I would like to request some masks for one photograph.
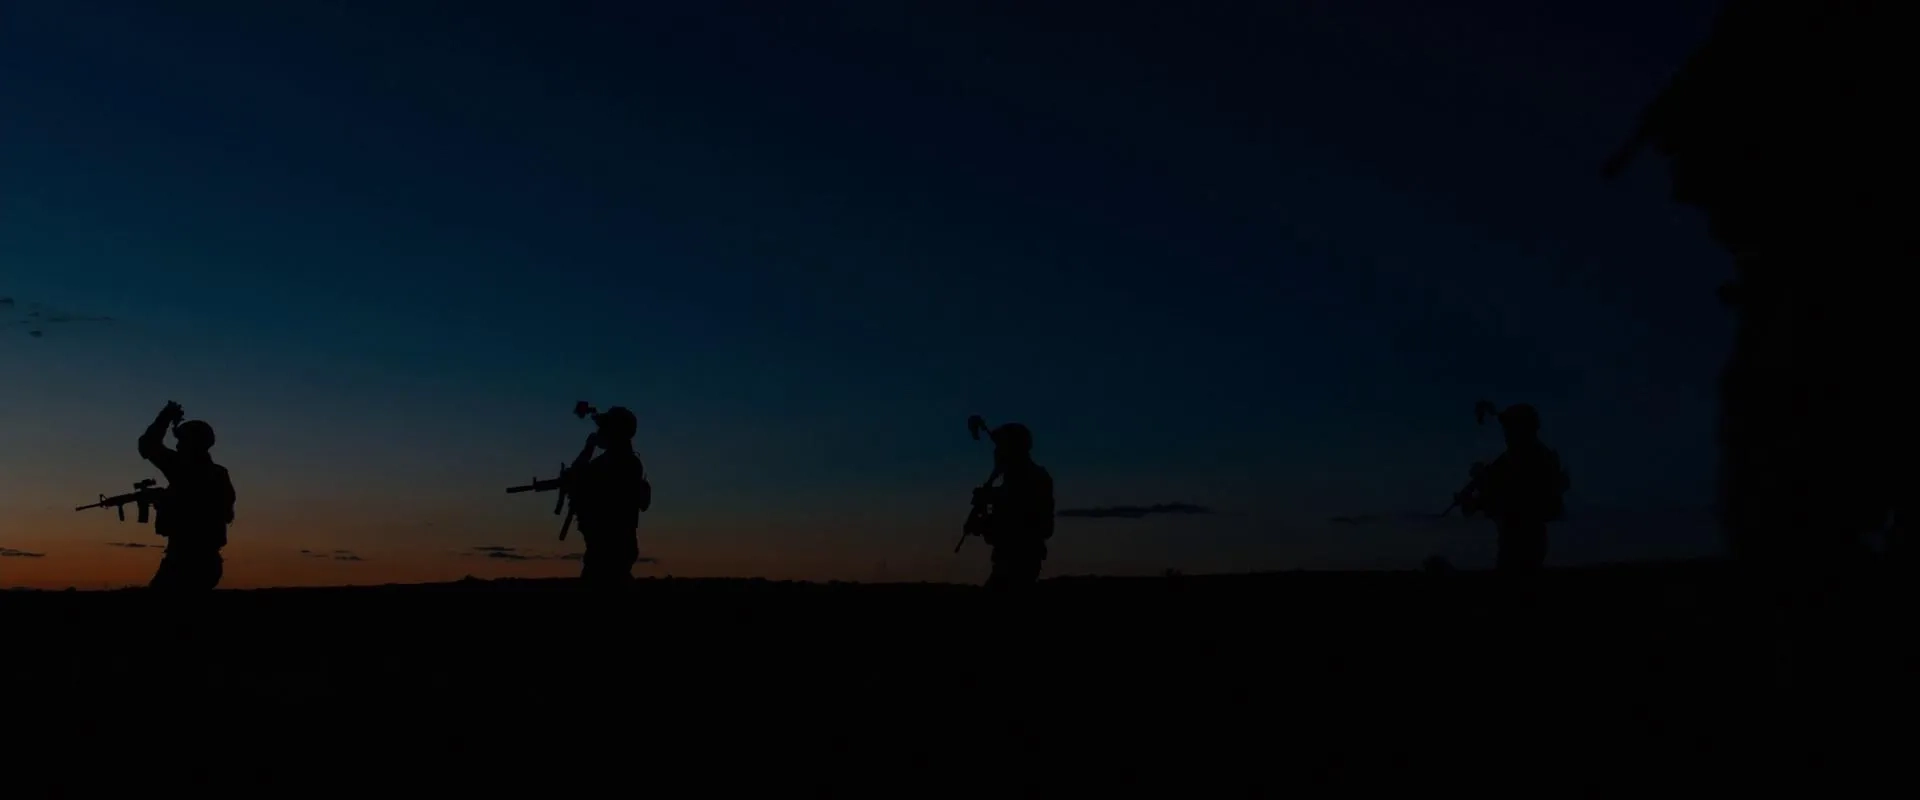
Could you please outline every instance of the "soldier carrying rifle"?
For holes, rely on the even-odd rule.
[[[1547,552],[1547,525],[1563,516],[1563,494],[1571,484],[1557,454],[1539,439],[1539,413],[1530,405],[1518,404],[1496,412],[1506,440],[1506,450],[1490,464],[1474,466],[1472,481],[1453,498],[1465,516],[1482,513],[1495,521],[1498,533],[1496,571],[1511,574],[1532,574],[1543,567]],[[1482,418],[1495,408],[1484,401],[1478,410]]]
[[[1054,497],[1052,476],[1032,459],[1033,436],[1028,428],[1020,423],[1010,423],[991,430],[990,436],[994,444],[994,469],[986,483],[974,489],[973,510],[965,523],[961,544],[967,535],[979,535],[992,549],[993,569],[986,586],[1003,590],[1028,586],[1036,582],[1048,552],[1046,543],[1052,536],[1054,524]],[[976,439],[986,423],[977,416],[968,421]]]
[[[577,417],[592,416],[597,426],[572,464],[564,468],[558,477],[506,489],[508,493],[560,491],[556,514],[565,506],[567,515],[559,535],[563,541],[576,518],[585,544],[581,581],[593,587],[616,587],[631,584],[633,567],[638,561],[637,528],[640,513],[650,509],[652,493],[644,465],[632,446],[637,430],[637,417],[625,407],[614,407],[602,413],[582,401],[573,410]]]
[[[165,555],[148,588],[181,591],[206,591],[217,586],[223,575],[223,560],[219,552],[227,543],[227,527],[234,520],[235,492],[227,470],[212,460],[209,449],[216,443],[213,428],[202,420],[185,421],[181,405],[169,401],[138,440],[138,453],[161,471],[169,485],[154,501],[154,533],[168,539]],[[171,425],[178,449],[168,448],[163,438]]]

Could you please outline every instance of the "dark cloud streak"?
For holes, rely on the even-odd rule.
[[[37,303],[25,302],[11,296],[0,296],[0,327],[14,327],[25,328],[28,336],[43,339],[50,326],[97,322],[114,322],[113,317],[79,314],[50,308]]]
[[[516,547],[500,546],[476,546],[457,554],[462,556],[511,561],[537,561],[552,560],[581,561],[585,554],[578,552],[554,554],[526,551]],[[640,556],[636,563],[641,564],[659,564],[659,558]]]
[[[302,549],[298,552],[304,557],[345,562],[363,562],[368,560],[347,550],[336,549],[328,551],[319,551],[308,549]]]
[[[1104,518],[1139,519],[1151,515],[1198,515],[1214,513],[1212,509],[1193,504],[1176,502],[1156,504],[1149,506],[1108,506],[1073,509],[1064,509],[1057,512],[1056,516],[1066,518]]]

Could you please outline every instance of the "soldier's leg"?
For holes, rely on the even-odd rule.
[[[1515,615],[1506,621],[1517,630],[1527,630],[1533,623],[1532,615],[1539,605],[1539,579],[1546,555],[1546,525],[1543,521],[1503,520],[1498,525],[1498,539],[1495,571],[1500,606],[1508,613]]]
[[[196,577],[195,588],[199,590],[208,591],[215,589],[223,579],[224,573],[224,560],[218,552],[212,552],[206,554],[197,566],[195,572]]]
[[[1496,571],[1509,574],[1526,574],[1538,571],[1544,565],[1547,544],[1546,523],[1537,521],[1503,520],[1497,525],[1497,540]]]
[[[1005,561],[995,557],[992,562],[990,573],[984,586],[989,589],[1002,589],[1009,583],[1010,574]]]
[[[150,589],[165,591],[188,591],[194,589],[200,581],[195,574],[193,561],[185,552],[170,550],[164,554],[149,584]]]
[[[580,578],[583,583],[590,585],[604,585],[608,583],[610,570],[606,557],[603,553],[598,552],[590,546],[583,556]]]
[[[149,589],[166,591],[178,588],[180,581],[180,563],[170,555],[164,555],[148,585]]]
[[[632,569],[638,560],[637,533],[630,532],[625,534],[604,534],[586,537],[587,547],[582,559],[583,563],[581,577],[584,582],[600,586],[613,586],[629,584],[632,580]]]
[[[994,549],[993,567],[987,583],[988,588],[1003,589],[1015,589],[1036,584],[1045,556],[1035,552],[1014,550],[1005,546]]]
[[[1524,548],[1522,553],[1524,566],[1529,573],[1537,573],[1544,568],[1549,551],[1548,522],[1543,519],[1528,521],[1523,526],[1523,533]]]
[[[218,552],[170,551],[163,556],[161,563],[149,584],[149,588],[170,591],[207,591],[215,588],[223,577],[223,561]]]
[[[1038,571],[1037,565],[1030,569],[1025,562],[1004,560],[995,562],[987,582],[987,588],[999,590],[1016,590],[1030,585],[1035,582]]]

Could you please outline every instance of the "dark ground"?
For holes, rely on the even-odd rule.
[[[629,596],[578,594],[565,581],[506,581],[401,587],[221,592],[191,601],[129,593],[1,593],[8,767],[3,797],[96,796],[113,788],[162,793],[332,794],[344,791],[493,795],[722,791],[770,782],[792,793],[934,794],[1087,791],[1146,781],[1198,795],[1390,786],[1479,791],[1498,785],[1546,793],[1666,790],[1699,782],[1779,789],[1791,780],[1871,780],[1879,792],[1908,780],[1915,741],[1905,699],[1915,675],[1907,619],[1885,579],[1853,578],[1843,604],[1785,635],[1740,603],[1724,566],[1695,564],[1551,573],[1530,608],[1507,609],[1501,587],[1482,574],[1326,573],[1151,579],[1055,579],[1017,602],[954,586],[792,584],[756,581],[643,580]]]

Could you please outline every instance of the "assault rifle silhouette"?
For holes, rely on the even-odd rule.
[[[529,484],[509,487],[505,490],[508,494],[557,491],[554,515],[565,514],[558,538],[562,541],[566,539],[576,517],[568,482],[570,475],[585,465],[591,460],[595,446],[590,438],[571,465],[562,463],[557,477],[550,479],[532,479]],[[584,401],[578,401],[572,412],[577,418],[584,419],[591,415],[597,419],[598,413],[596,408]]]
[[[157,480],[149,478],[133,483],[134,492],[111,497],[101,494],[97,503],[76,507],[75,512],[99,508],[111,507],[115,509],[121,522],[125,522],[125,506],[130,503],[137,505],[137,523],[145,524],[150,521],[150,509],[164,497],[165,490],[157,487]]]

